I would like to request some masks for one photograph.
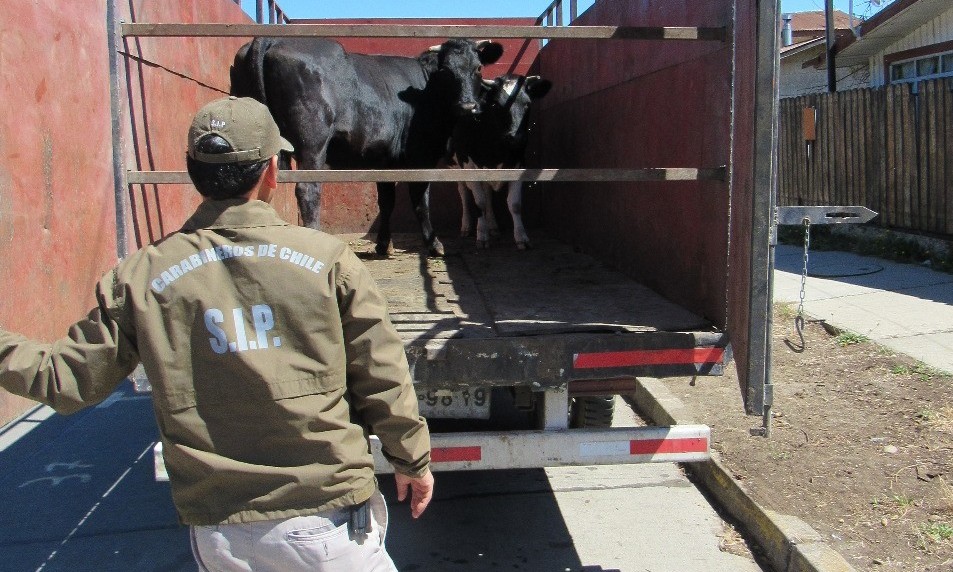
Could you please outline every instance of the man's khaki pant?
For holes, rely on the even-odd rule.
[[[191,528],[192,550],[201,572],[298,572],[396,572],[396,568],[384,547],[387,518],[387,507],[378,491],[369,503],[374,528],[366,535],[355,536],[349,529],[350,509],[340,509],[308,516],[279,520],[211,526],[195,526]]]

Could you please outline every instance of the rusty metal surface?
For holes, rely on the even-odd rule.
[[[535,71],[555,84],[535,114],[537,123],[531,147],[535,161],[528,167],[582,167],[631,168],[664,165],[728,165],[730,182],[642,183],[562,183],[545,185],[543,215],[546,225],[561,238],[610,263],[667,297],[729,331],[742,378],[747,370],[750,284],[751,223],[754,60],[757,3],[722,0],[702,3],[641,2],[631,1],[597,3],[576,21],[580,25],[614,24],[731,26],[737,44],[679,42],[614,42],[551,40],[542,51]]]
[[[53,340],[65,334],[67,327],[95,305],[93,287],[103,273],[117,262],[115,198],[113,188],[110,98],[105,2],[62,2],[55,0],[38,0],[19,4],[16,10],[0,10],[0,100],[7,111],[0,119],[0,271],[0,326],[40,339]],[[228,87],[228,63],[233,52],[228,40],[130,39],[123,49],[124,72],[131,72],[122,94],[130,101],[125,117],[128,165],[135,167],[154,166],[167,169],[183,168],[184,136],[193,111]],[[133,188],[130,196],[135,229],[130,234],[130,251],[179,227],[196,203],[192,187],[168,188]],[[198,3],[137,0],[117,3],[122,20],[245,22],[249,20],[231,0],[208,0]],[[4,394],[0,396],[0,423],[29,408],[30,403]]]
[[[538,109],[534,145],[539,163],[528,167],[577,167],[632,168],[668,165],[720,165],[730,163],[730,101],[731,48],[720,43],[661,44],[657,42],[574,42],[553,40],[542,50],[537,71],[555,84]],[[724,326],[729,200],[728,183],[704,181],[683,183],[565,184],[546,185],[545,222],[561,237],[618,266],[661,294]],[[580,23],[724,23],[730,20],[730,2],[686,3],[621,2],[595,5],[576,21]]]
[[[84,314],[94,301],[92,287],[103,271],[116,262],[109,119],[105,14],[81,4],[49,1],[19,3],[15,9],[0,10],[0,97],[5,109],[0,121],[0,253],[0,326],[45,340],[65,334],[67,325]],[[0,394],[0,423],[27,409],[29,403]],[[88,89],[79,88],[77,70],[82,70],[82,82]]]

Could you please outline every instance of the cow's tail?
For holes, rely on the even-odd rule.
[[[231,82],[230,94],[240,97],[251,97],[267,105],[264,72],[264,58],[267,51],[273,42],[273,38],[263,38],[259,37],[241,47],[236,54],[233,64],[230,70]]]

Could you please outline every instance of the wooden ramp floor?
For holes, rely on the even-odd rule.
[[[536,233],[532,250],[521,251],[503,241],[487,250],[476,250],[473,239],[443,239],[448,254],[443,258],[427,258],[418,235],[395,235],[393,253],[388,259],[375,256],[373,241],[364,235],[340,235],[364,261],[388,299],[393,322],[408,342],[429,339],[510,337],[584,333],[637,332],[714,332],[712,325],[702,318],[667,300],[634,280],[565,244]]]

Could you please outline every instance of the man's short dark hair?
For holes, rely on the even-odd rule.
[[[252,190],[258,182],[271,159],[250,163],[230,163],[220,164],[203,162],[186,156],[187,170],[194,185],[201,195],[216,200],[222,200],[237,197],[245,194]],[[208,154],[218,154],[232,152],[233,148],[225,139],[215,134],[207,134],[200,139],[195,147],[198,151]]]

